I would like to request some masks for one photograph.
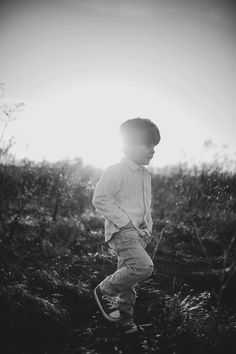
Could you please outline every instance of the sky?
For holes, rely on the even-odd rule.
[[[11,104],[23,102],[25,107],[16,114],[16,119],[8,125],[6,138],[14,135],[15,143],[11,151],[19,158],[27,157],[37,161],[44,159],[55,161],[62,158],[82,157],[85,162],[104,168],[121,157],[121,141],[118,131],[119,124],[128,119],[138,117],[149,118],[160,128],[161,141],[150,165],[159,167],[184,161],[197,162],[211,161],[216,155],[236,159],[235,119],[236,107],[236,8],[233,1],[207,0],[125,0],[9,0],[0,7],[0,41],[1,45],[0,68],[0,82],[5,84],[5,95],[1,102]]]

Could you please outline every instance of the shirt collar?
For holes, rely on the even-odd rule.
[[[136,164],[136,163],[126,156],[124,157],[122,157],[121,161],[126,163],[131,169],[136,170],[141,170],[145,169],[145,167],[141,165]]]

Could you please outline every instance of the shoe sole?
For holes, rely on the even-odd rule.
[[[97,286],[94,290],[94,296],[97,304],[101,312],[105,319],[106,318],[108,321],[113,322],[117,322],[121,319],[120,318],[116,319],[114,319],[107,315],[105,311],[104,311],[97,295],[96,292]]]

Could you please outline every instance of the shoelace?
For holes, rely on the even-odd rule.
[[[117,309],[117,306],[116,297],[113,297],[109,295],[102,295],[102,299],[103,299],[107,302],[107,306],[109,309],[113,309],[113,308]]]

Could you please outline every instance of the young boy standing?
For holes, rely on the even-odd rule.
[[[116,272],[103,280],[94,290],[94,295],[97,303],[104,317],[109,321],[118,322],[124,333],[130,333],[138,331],[133,319],[136,296],[135,286],[141,281],[145,279],[151,275],[153,270],[153,262],[145,250],[146,246],[151,240],[152,227],[153,223],[150,210],[151,206],[151,177],[147,169],[144,165],[148,165],[155,152],[154,147],[160,142],[160,134],[156,125],[149,119],[136,118],[128,120],[121,124],[120,131],[123,141],[123,151],[125,155],[120,162],[110,166],[106,169],[96,186],[92,201],[97,211],[101,213],[105,219],[105,241],[117,256],[118,263]]]

